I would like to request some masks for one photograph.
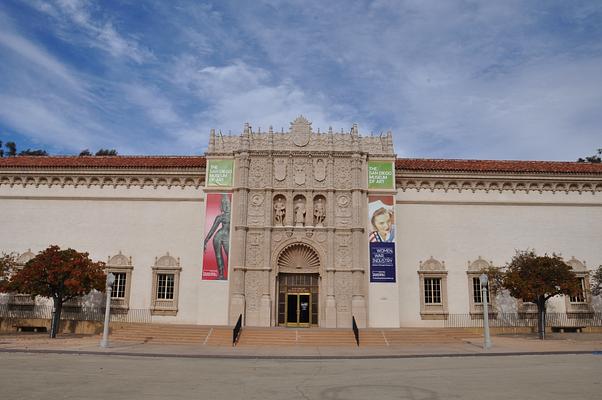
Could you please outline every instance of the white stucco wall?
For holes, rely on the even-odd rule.
[[[201,281],[202,243],[204,235],[204,191],[191,186],[181,187],[107,187],[74,187],[70,186],[36,187],[32,185],[26,187],[2,185],[0,189],[0,199],[3,228],[0,232],[0,251],[11,251],[22,253],[29,248],[35,253],[53,244],[89,252],[92,259],[104,261],[121,251],[124,255],[132,257],[133,268],[130,301],[130,309],[149,309],[151,304],[152,270],[156,257],[161,257],[167,253],[179,259],[182,270],[180,275],[178,312],[176,317],[155,317],[153,320],[197,324],[227,324],[228,296],[228,282]]]
[[[420,190],[398,191],[396,212],[397,232],[397,274],[399,285],[399,320],[401,326],[420,326],[441,325],[441,321],[422,321],[420,315],[419,262],[427,260],[431,256],[440,261],[444,261],[448,275],[448,310],[450,314],[469,314],[469,290],[466,273],[468,262],[476,260],[479,256],[497,266],[502,266],[512,259],[516,249],[534,248],[538,253],[559,253],[567,260],[573,256],[593,269],[602,263],[602,197],[601,193],[555,192],[506,192],[464,191]],[[564,312],[564,299],[551,299],[550,307],[552,311]]]

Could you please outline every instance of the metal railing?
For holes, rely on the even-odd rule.
[[[572,328],[597,327],[602,327],[602,313],[595,313],[591,312],[583,313],[552,313],[548,312],[546,315],[546,327]],[[537,327],[538,318],[537,313],[489,313],[489,327]],[[444,322],[444,327],[451,328],[483,328],[483,314],[448,314]]]
[[[242,315],[241,313],[236,324],[233,330],[233,334],[232,345],[235,346],[238,341],[239,340],[242,329]]]
[[[22,319],[51,319],[53,306],[44,305],[25,306],[10,304],[2,304],[0,307],[0,318],[15,320]],[[103,321],[105,311],[105,307],[79,307],[63,306],[61,314],[61,320],[86,321]],[[111,322],[135,323],[150,323],[152,320],[150,309],[127,309],[111,308]]]
[[[354,316],[352,316],[352,328],[355,338],[358,347],[360,345],[359,330]]]

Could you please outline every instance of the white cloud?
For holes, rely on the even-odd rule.
[[[47,71],[52,73],[56,77],[60,78],[63,82],[75,88],[79,88],[81,85],[79,81],[72,72],[54,57],[50,55],[44,50],[30,41],[16,34],[4,31],[0,31],[0,45],[3,45],[27,60],[27,62],[33,63]]]
[[[393,128],[398,153],[406,156],[489,158],[531,158],[574,159],[599,147],[599,135],[594,127],[602,125],[602,117],[590,111],[602,107],[602,68],[597,58],[602,54],[598,32],[591,36],[582,34],[599,26],[602,7],[566,6],[557,10],[517,1],[470,3],[461,2],[384,1],[362,3],[305,1],[283,8],[264,18],[265,9],[249,6],[243,10],[245,33],[257,40],[270,62],[293,79],[296,86],[324,93],[335,93],[338,102],[357,111],[353,119],[365,118],[378,129]],[[554,24],[554,18],[562,18],[563,25]]]
[[[81,124],[86,127],[85,118],[96,123],[134,151],[154,153],[168,147],[173,152],[196,153],[206,145],[210,127],[239,134],[245,121],[256,129],[283,128],[300,113],[312,120],[314,129],[347,129],[357,121],[363,134],[393,129],[399,155],[433,157],[575,159],[600,147],[598,128],[602,123],[598,110],[602,107],[602,40],[602,6],[589,3],[559,4],[556,9],[544,4],[517,1],[491,2],[382,0],[370,2],[294,1],[224,2],[200,5],[193,2],[147,3],[140,25],[122,11],[131,5],[116,9],[105,3],[79,0],[30,1],[51,22],[43,32],[64,41],[70,52],[89,59],[84,63],[77,56],[75,62],[30,37],[26,38],[8,28],[1,30],[0,44],[12,50],[8,63],[15,66],[1,88],[11,88],[6,94],[40,104],[42,97],[32,89],[37,86],[68,104],[67,110],[81,109]],[[162,29],[152,32],[144,28],[160,21]],[[89,47],[101,49],[114,57],[101,57]],[[74,82],[58,88],[56,80]],[[13,91],[20,85],[23,93]]]
[[[0,118],[6,123],[18,127],[20,131],[26,134],[35,140],[44,143],[52,142],[59,143],[68,148],[75,151],[96,142],[95,135],[102,131],[101,127],[95,124],[78,110],[74,109],[69,105],[55,98],[53,102],[41,101],[25,97],[0,95]]]
[[[134,38],[127,38],[118,32],[111,20],[99,20],[93,17],[90,11],[93,5],[90,1],[80,0],[58,0],[53,4],[37,0],[32,2],[32,6],[54,18],[62,25],[66,32],[62,33],[63,40],[80,40],[84,37],[89,46],[98,48],[116,57],[128,58],[138,63],[144,62],[153,58],[152,53],[146,49],[141,47]],[[74,26],[84,31],[83,36],[77,32],[73,32]]]
[[[192,142],[199,146],[206,146],[207,134],[212,127],[218,129],[225,133],[240,134],[244,122],[250,122],[254,130],[267,131],[271,125],[278,132],[281,128],[288,130],[289,123],[301,113],[311,119],[315,131],[319,128],[323,131],[330,126],[343,127],[347,130],[351,127],[352,122],[344,117],[353,113],[336,105],[328,104],[328,100],[319,94],[309,95],[290,81],[274,81],[272,74],[263,68],[253,67],[239,60],[224,67],[195,65],[193,58],[187,57],[175,65],[174,82],[206,102],[206,107],[192,119],[193,130],[187,129],[182,131],[180,137],[183,142]]]

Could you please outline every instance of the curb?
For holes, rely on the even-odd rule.
[[[484,357],[532,356],[561,355],[602,355],[602,351],[581,350],[569,351],[525,352],[483,353],[452,353],[430,354],[402,354],[380,355],[292,355],[288,356],[282,355],[237,355],[215,354],[191,354],[157,353],[113,352],[109,351],[105,352],[95,351],[36,349],[0,349],[0,353],[57,354],[107,356],[143,357],[148,358],[175,358],[200,359],[266,360],[335,360],[342,359],[346,360],[351,359],[404,359],[437,358]]]

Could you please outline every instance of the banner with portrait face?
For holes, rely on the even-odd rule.
[[[395,259],[395,236],[396,232],[395,225],[395,211],[394,213],[395,199],[393,195],[368,195],[368,215],[370,262],[370,282],[373,283],[383,282],[392,283],[396,282]]]
[[[232,193],[208,193],[206,199],[205,230],[202,277],[203,280],[228,280],[228,270],[230,235],[231,207]]]

